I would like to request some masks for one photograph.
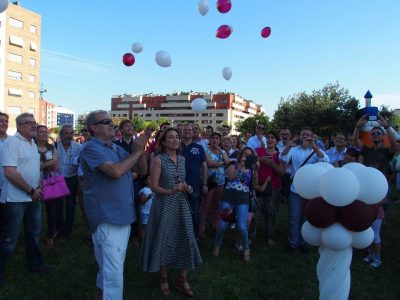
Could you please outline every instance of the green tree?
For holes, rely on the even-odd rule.
[[[307,126],[312,128],[318,134],[328,136],[337,132],[352,132],[356,121],[359,107],[359,101],[350,95],[348,90],[340,87],[338,83],[334,84],[328,84],[323,88],[319,90],[315,90],[309,95],[304,92],[290,96],[285,100],[282,99],[274,115],[273,122],[273,127],[277,129],[286,127],[291,129],[294,132],[298,132],[302,127]]]
[[[270,121],[268,115],[267,117],[263,111],[262,113],[245,119],[242,121],[238,121],[236,124],[236,130],[240,132],[241,133],[250,132],[254,134],[255,134],[256,130],[256,126],[260,123],[265,125],[267,131],[272,129],[272,125]]]
[[[132,123],[133,127],[136,132],[140,132],[145,129],[146,125],[146,122],[140,116],[136,116],[132,118]]]
[[[380,115],[382,115],[385,119],[389,121],[390,125],[394,127],[395,125],[400,126],[400,115],[395,112],[395,110],[392,110],[388,107],[384,105],[382,105],[379,110]]]

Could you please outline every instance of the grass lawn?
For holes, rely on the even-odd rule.
[[[287,254],[283,252],[286,245],[287,225],[287,206],[283,202],[280,206],[276,244],[270,249],[263,240],[263,227],[260,223],[258,237],[252,246],[252,263],[244,264],[233,246],[235,235],[233,230],[227,231],[219,258],[211,257],[212,239],[208,238],[200,247],[204,262],[194,271],[189,273],[189,279],[197,299],[318,299],[318,281],[316,275],[316,266],[318,259],[317,248],[312,248],[312,253],[305,255],[299,252]],[[97,267],[90,241],[84,238],[83,222],[79,211],[77,208],[77,224],[73,237],[69,240],[57,239],[53,249],[41,248],[46,264],[52,268],[53,272],[46,276],[31,274],[26,271],[22,234],[14,256],[9,263],[6,272],[8,283],[0,288],[0,299],[93,299]],[[354,250],[351,271],[352,278],[350,299],[400,299],[400,243],[399,239],[400,219],[400,205],[391,205],[382,228],[383,244],[382,266],[378,269],[370,269],[361,259],[365,253],[359,250]],[[125,299],[162,299],[159,289],[159,274],[143,273],[138,266],[138,249],[129,244],[125,265],[125,286],[124,293]],[[168,299],[184,299],[176,290]],[[177,275],[177,271],[170,271],[170,283]],[[42,234],[46,227],[44,222]],[[43,220],[46,214],[43,209]]]

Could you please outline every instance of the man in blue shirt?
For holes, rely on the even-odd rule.
[[[208,190],[207,187],[207,165],[205,152],[202,146],[194,142],[193,141],[193,128],[192,124],[185,124],[183,127],[183,138],[181,144],[181,155],[185,157],[186,175],[186,183],[193,187],[193,193],[188,196],[193,214],[192,215],[194,231],[196,239],[199,240],[199,214],[201,193],[206,194]]]
[[[86,186],[84,190],[84,206],[92,233],[92,238],[94,245],[94,250],[99,269],[97,276],[97,288],[96,299],[123,299],[123,271],[125,255],[130,232],[130,225],[134,220],[134,208],[133,199],[134,195],[131,177],[131,169],[143,152],[146,141],[144,137],[136,138],[132,146],[133,150],[131,155],[122,148],[112,143],[115,133],[111,119],[105,111],[96,111],[88,114],[86,121],[86,126],[92,137],[90,141],[84,144],[80,157]]]

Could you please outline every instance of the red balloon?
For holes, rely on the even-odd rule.
[[[217,6],[217,10],[221,13],[226,13],[230,11],[232,6],[232,4],[230,0],[218,0],[216,6]]]
[[[129,53],[125,53],[122,60],[124,65],[127,66],[132,66],[135,62],[135,58],[133,54]]]
[[[231,35],[232,31],[232,27],[229,25],[222,25],[217,29],[216,33],[216,37],[221,39],[225,39],[229,37]]]
[[[235,222],[235,215],[232,209],[228,208],[226,208],[220,211],[220,217],[223,221],[232,223]]]
[[[270,36],[271,32],[271,28],[270,27],[266,27],[262,29],[261,32],[261,36],[264,38],[268,38]]]
[[[348,205],[338,208],[338,221],[346,228],[351,231],[360,232],[365,230],[369,228],[375,219],[373,209],[365,203],[356,199],[355,201]]]
[[[337,221],[337,208],[327,202],[323,198],[319,197],[309,201],[305,208],[305,216],[309,223],[314,226],[320,228],[324,228],[328,227],[333,224]]]

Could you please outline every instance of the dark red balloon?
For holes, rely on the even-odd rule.
[[[232,209],[228,208],[226,208],[220,211],[220,217],[223,221],[233,223],[235,222],[235,215]]]
[[[261,32],[261,36],[264,38],[268,38],[270,36],[271,32],[271,28],[270,27],[267,27],[263,28]]]
[[[316,227],[321,228],[325,228],[330,226],[337,221],[337,207],[330,204],[320,197],[318,197],[309,201],[305,208],[305,212],[304,213],[307,220],[310,224]]]
[[[228,25],[222,25],[217,29],[216,33],[216,37],[221,39],[225,39],[229,37],[231,35],[232,31],[232,27]]]
[[[338,221],[346,228],[351,231],[358,232],[364,231],[369,228],[374,220],[374,212],[372,208],[365,203],[356,199],[355,201],[348,205],[338,208]]]
[[[217,4],[217,10],[221,13],[226,13],[230,11],[232,6],[232,4],[230,0],[218,0],[216,6]]]
[[[127,66],[132,66],[135,62],[135,58],[133,54],[129,53],[125,53],[122,60],[124,65]]]

